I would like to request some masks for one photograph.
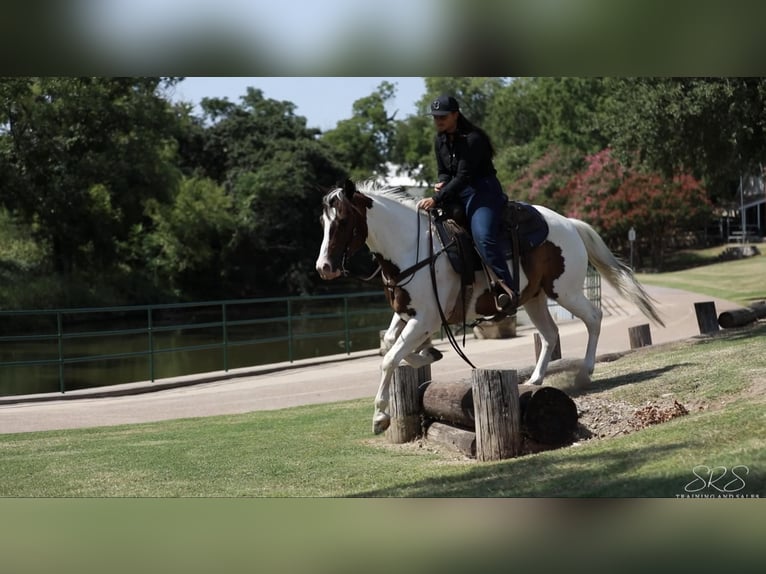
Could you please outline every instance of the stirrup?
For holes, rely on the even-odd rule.
[[[493,289],[495,292],[495,303],[498,311],[507,315],[511,316],[515,313],[518,306],[518,295],[501,282],[498,282],[493,285]]]

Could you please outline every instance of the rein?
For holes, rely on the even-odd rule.
[[[433,225],[429,225],[429,248],[431,256],[429,259],[430,263],[430,268],[431,280],[437,307],[443,327],[447,335],[448,340],[455,351],[468,365],[475,369],[476,367],[461,349],[451,330],[439,299],[436,279],[434,262],[436,257],[457,241],[454,237],[451,241],[434,255],[433,248]],[[463,317],[465,317],[465,290],[461,287],[463,310]],[[465,324],[463,333],[465,345]],[[431,216],[429,211],[429,217]]]

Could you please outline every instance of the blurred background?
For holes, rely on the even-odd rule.
[[[0,38],[6,70],[15,73],[74,73],[190,75],[439,75],[443,74],[498,75],[602,74],[757,75],[765,69],[761,53],[763,4],[680,0],[669,2],[628,0],[613,2],[605,0],[514,0],[510,1],[390,0],[383,2],[288,0],[273,2],[262,0],[163,0],[75,0],[65,3],[46,0],[9,0],[0,23]]]

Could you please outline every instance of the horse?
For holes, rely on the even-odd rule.
[[[343,185],[333,189],[323,197],[321,220],[323,236],[315,268],[322,279],[331,280],[347,274],[344,262],[366,243],[379,265],[387,297],[394,312],[390,325],[384,336],[380,383],[374,402],[373,432],[380,435],[391,424],[388,412],[390,383],[394,370],[402,361],[418,369],[441,358],[441,353],[431,346],[431,336],[446,321],[452,324],[497,313],[487,274],[476,270],[469,295],[461,295],[461,275],[453,268],[432,228],[433,223],[429,214],[417,208],[417,200],[401,188],[387,186],[370,180],[355,183],[347,179]],[[632,302],[654,323],[664,326],[652,299],[634,276],[632,270],[613,254],[596,231],[584,221],[566,217],[541,205],[532,205],[548,225],[548,234],[544,241],[521,257],[519,268],[519,302],[542,337],[540,354],[528,383],[541,386],[558,336],[558,328],[548,309],[548,298],[552,299],[584,322],[588,335],[586,352],[577,377],[578,385],[587,385],[595,366],[596,350],[601,328],[602,312],[582,292],[589,262],[610,283],[621,296]]]

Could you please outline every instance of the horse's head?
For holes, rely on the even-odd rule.
[[[324,232],[320,251],[316,263],[316,269],[320,276],[326,280],[334,279],[345,273],[345,261],[363,246],[367,238],[367,219],[366,210],[372,206],[371,200],[357,190],[353,182],[347,179],[343,186],[332,190],[323,199],[323,210],[321,218]]]

